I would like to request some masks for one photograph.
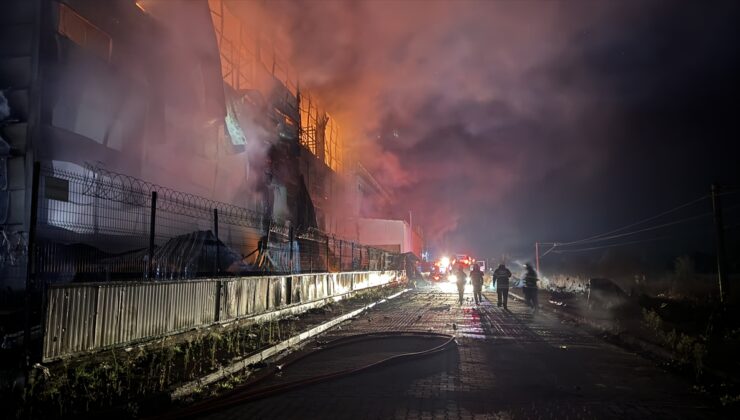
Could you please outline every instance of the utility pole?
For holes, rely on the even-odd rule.
[[[729,284],[727,276],[724,236],[724,227],[722,215],[722,210],[720,198],[720,187],[717,183],[711,185],[711,195],[716,234],[716,248],[719,286],[720,294],[720,301],[725,304],[729,294]]]
[[[540,260],[539,247],[540,243],[539,242],[535,242],[535,256],[536,270],[539,276],[540,268]]]
[[[23,335],[24,369],[25,380],[27,384],[30,371],[31,359],[37,356],[31,354],[31,330],[33,314],[39,310],[35,308],[36,302],[35,297],[37,289],[37,284],[36,271],[38,270],[36,258],[36,236],[38,211],[39,193],[39,188],[41,172],[41,166],[39,162],[34,162],[32,176],[32,191],[30,207],[28,238],[28,245],[26,259],[26,272],[24,298],[24,330]],[[45,315],[43,312],[41,315],[43,325]],[[44,287],[43,293],[47,293]]]
[[[414,253],[414,240],[413,219],[412,212],[413,211],[409,210],[409,240],[408,244],[409,248],[405,251]]]

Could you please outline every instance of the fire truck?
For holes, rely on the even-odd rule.
[[[451,264],[452,267],[455,267],[461,264],[464,270],[470,270],[472,266],[477,261],[473,258],[468,255],[461,254],[456,255]]]
[[[451,269],[451,260],[447,257],[443,257],[434,262],[432,269],[430,273],[430,277],[432,281],[439,281],[444,278],[446,273]]]
[[[434,263],[430,272],[430,277],[432,281],[440,281],[448,278],[450,273],[454,269],[460,266],[467,272],[471,269],[474,264],[478,264],[485,271],[485,263],[482,261],[478,262],[471,256],[464,254],[456,254],[453,258],[443,257],[438,260]]]

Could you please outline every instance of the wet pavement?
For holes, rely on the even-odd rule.
[[[264,399],[236,404],[205,416],[210,419],[297,418],[371,419],[388,418],[408,419],[457,418],[506,419],[702,418],[731,417],[693,390],[687,382],[660,369],[639,356],[602,341],[576,326],[563,323],[553,315],[543,312],[533,316],[520,302],[510,300],[508,312],[487,301],[477,307],[469,301],[460,307],[456,294],[433,289],[421,289],[384,304],[326,333],[320,340],[326,340],[371,332],[408,331],[444,333],[455,335],[458,345],[454,350],[375,369],[290,391]],[[389,350],[381,346],[346,346],[343,351],[335,351],[332,357],[373,361]],[[325,365],[315,364],[301,368],[301,376],[320,375]]]

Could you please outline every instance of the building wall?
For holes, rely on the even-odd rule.
[[[417,256],[421,258],[424,250],[424,239],[423,235],[419,233],[418,229],[410,229],[411,240],[410,247],[410,252],[413,252]]]
[[[258,210],[271,209],[275,219],[288,219],[294,215],[296,198],[301,190],[296,155],[289,145],[298,145],[297,128],[291,130],[289,120],[298,121],[297,97],[262,62],[253,65],[254,82],[249,89],[236,90],[224,82],[217,39],[207,1],[155,0],[108,0],[103,8],[98,0],[18,1],[2,5],[3,21],[12,17],[24,23],[24,36],[35,41],[27,44],[27,59],[0,62],[15,66],[8,71],[0,71],[0,85],[13,91],[10,106],[13,117],[23,116],[22,131],[12,139],[3,125],[2,134],[18,155],[6,164],[9,189],[0,191],[0,205],[5,204],[0,225],[5,232],[27,232],[32,161],[40,161],[59,170],[90,174],[100,167],[194,195]],[[3,286],[11,276],[3,265],[0,269]],[[36,114],[19,106],[23,104],[39,104]],[[15,270],[13,288],[25,275]],[[36,55],[39,62],[39,80],[34,79]],[[24,63],[23,78],[18,66]],[[17,57],[19,51],[7,51]]]
[[[390,249],[387,247],[397,247],[399,252],[404,253],[411,252],[420,258],[423,246],[423,241],[420,235],[412,230],[411,226],[406,221],[398,220],[359,218],[357,221],[357,227],[359,242],[366,245],[380,247],[386,249]]]
[[[39,29],[42,24],[42,2],[38,0],[4,0],[0,5],[0,84],[7,107],[0,112],[0,228],[3,240],[0,246],[0,286],[1,290],[23,288],[25,282],[26,254],[30,208],[30,181],[34,158],[34,139],[38,137],[35,122],[39,119],[38,93],[41,88],[37,75],[39,54]]]
[[[271,149],[283,140],[297,141],[297,96],[274,75],[274,66],[261,62],[252,64],[250,85],[230,86],[222,72],[222,59],[208,2],[180,0],[139,0],[138,5],[128,0],[110,0],[103,9],[96,0],[66,0],[60,3],[51,2],[47,70],[44,76],[46,117],[43,123],[44,148],[39,148],[39,158],[61,168],[84,170],[90,163],[189,193],[249,208],[258,208],[266,202],[282,201],[288,176],[281,173],[266,179]],[[96,43],[87,42],[89,38],[98,39]]]
[[[362,211],[352,187],[357,190],[351,164],[344,161],[338,126],[332,119],[323,132],[324,153],[307,153],[306,133],[297,129],[303,124],[302,113],[315,119],[326,114],[308,95],[302,107],[295,76],[272,48],[261,46],[258,32],[250,62],[226,53],[235,42],[240,49],[243,31],[214,25],[229,12],[221,0],[107,0],[104,8],[98,0],[8,0],[2,20],[16,16],[28,25],[12,25],[23,30],[26,58],[9,49],[11,59],[1,61],[13,68],[0,73],[0,86],[11,88],[10,105],[14,117],[23,117],[21,134],[12,139],[8,127],[2,127],[2,134],[15,150],[27,153],[6,160],[8,187],[0,192],[0,204],[9,209],[0,222],[5,230],[27,232],[32,162],[38,160],[59,170],[89,173],[100,167],[194,195],[258,210],[270,208],[275,219],[300,219],[299,214],[315,214],[298,208],[297,202],[315,202],[318,228],[341,237],[362,241],[355,219]],[[395,239],[403,250],[415,248],[407,239]],[[33,79],[38,55],[39,80]],[[246,63],[243,67],[235,68],[234,62]],[[307,190],[310,200],[300,198]],[[32,104],[23,111],[20,103]],[[317,224],[303,219],[305,225]]]

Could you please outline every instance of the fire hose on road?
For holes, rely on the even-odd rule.
[[[427,357],[458,348],[454,336],[446,334],[425,332],[376,332],[349,336],[336,339],[328,342],[318,343],[322,346],[316,350],[302,354],[287,361],[283,364],[273,366],[258,378],[224,396],[202,402],[182,409],[165,416],[165,418],[188,418],[200,416],[238,404],[259,399],[266,398],[306,386],[328,381],[390,365]],[[287,382],[259,388],[255,386],[261,382],[274,377],[278,373],[288,372],[288,367],[310,356],[315,356],[328,351],[360,342],[398,338],[421,339],[443,341],[433,347],[419,351],[400,353],[370,363]]]

